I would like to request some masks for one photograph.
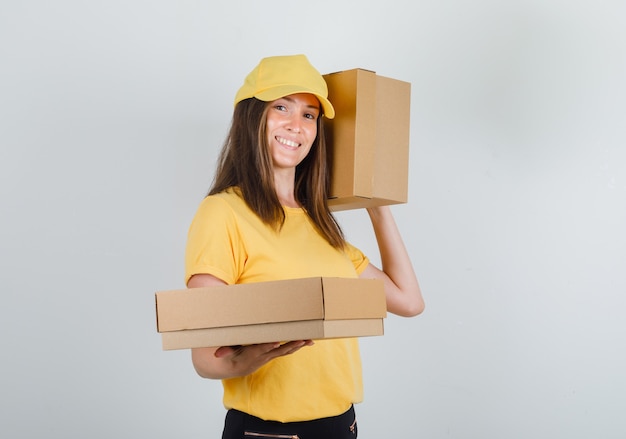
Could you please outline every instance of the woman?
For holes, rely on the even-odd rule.
[[[248,76],[236,96],[232,124],[220,156],[212,189],[202,202],[190,227],[186,255],[186,277],[188,288],[320,276],[375,278],[383,279],[388,311],[403,316],[415,316],[423,310],[424,304],[417,279],[400,235],[388,206],[368,209],[379,247],[383,269],[376,268],[358,249],[347,243],[327,204],[328,179],[322,118],[334,118],[334,108],[327,98],[327,87],[323,78],[303,55],[264,58]],[[201,348],[191,350],[193,365],[201,377],[223,380],[224,404],[227,409],[223,438],[267,437],[330,438],[356,438],[356,421],[353,404],[362,400],[361,363],[356,339],[304,340],[270,343],[239,347]]]

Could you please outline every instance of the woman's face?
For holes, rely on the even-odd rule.
[[[314,95],[306,93],[301,93],[283,97],[269,103],[266,128],[267,129],[269,150],[275,169],[284,168],[295,168],[308,154],[317,135],[317,119],[321,116],[320,103]]]

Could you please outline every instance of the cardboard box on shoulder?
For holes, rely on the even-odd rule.
[[[333,211],[406,203],[408,198],[408,173],[410,117],[410,83],[381,76],[374,72],[362,69],[353,69],[324,75],[329,91],[329,98],[336,110],[335,119],[325,121],[331,166],[331,183],[329,205]]]
[[[162,335],[163,350],[240,345],[282,341],[383,335],[383,320],[386,316],[386,303],[382,281],[371,279],[314,277],[308,278],[179,290],[163,291],[155,293],[158,332]]]

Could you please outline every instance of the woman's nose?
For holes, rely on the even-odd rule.
[[[287,129],[296,133],[299,133],[301,129],[301,121],[299,117],[297,116],[292,116],[289,120],[288,122]]]

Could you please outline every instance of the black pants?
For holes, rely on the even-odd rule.
[[[275,421],[266,421],[242,412],[232,409],[227,412],[222,439],[273,439],[277,438],[282,439],[357,439],[357,426],[354,408],[352,406],[348,411],[338,416],[307,421],[282,423]]]

